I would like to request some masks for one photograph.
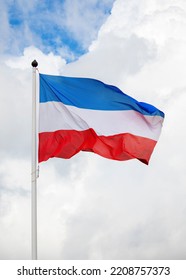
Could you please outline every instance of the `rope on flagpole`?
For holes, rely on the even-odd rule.
[[[31,223],[32,253],[32,260],[37,260],[37,184],[38,172],[37,165],[38,161],[37,154],[37,110],[36,79],[36,67],[39,65],[35,59],[31,64],[33,68],[32,79],[32,162],[31,183]]]

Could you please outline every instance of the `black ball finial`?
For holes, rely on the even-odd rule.
[[[32,66],[36,68],[38,65],[38,63],[35,59],[31,64]]]

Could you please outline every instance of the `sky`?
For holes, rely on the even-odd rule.
[[[62,0],[47,1],[31,0],[26,2],[22,0],[2,0],[0,4],[1,15],[0,20],[0,125],[1,129],[0,146],[0,260],[31,259],[31,136],[32,70],[31,63],[35,58],[39,64],[39,72],[47,74],[97,78],[106,83],[117,86],[126,93],[140,101],[151,103],[165,113],[165,119],[161,135],[148,166],[136,160],[120,162],[106,159],[92,153],[81,152],[69,160],[59,159],[51,159],[39,165],[40,175],[38,181],[38,259],[106,260],[111,259],[186,259],[186,245],[185,241],[186,231],[186,169],[185,165],[186,145],[186,131],[185,127],[186,113],[185,107],[186,101],[186,36],[186,0],[102,0]]]

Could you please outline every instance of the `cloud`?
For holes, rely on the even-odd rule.
[[[66,63],[65,59],[64,59],[58,55],[53,55],[55,54],[51,52],[47,54],[45,54],[39,49],[33,46],[24,49],[23,55],[21,56],[17,56],[15,57],[13,56],[8,59],[6,59],[5,64],[11,68],[9,69],[12,69],[27,70],[27,74],[29,69],[30,71],[32,61],[35,59],[38,61],[38,68],[40,72],[45,71],[46,74],[59,74],[59,72],[63,69],[66,64]]]
[[[184,248],[181,248],[185,231],[184,215],[185,207],[183,202],[184,184],[185,177],[184,172],[184,159],[185,149],[182,144],[186,136],[182,121],[185,117],[185,112],[181,104],[185,104],[185,80],[183,76],[185,72],[185,41],[183,37],[185,26],[185,3],[181,1],[166,1],[161,5],[155,1],[145,1],[141,4],[136,1],[116,1],[110,16],[99,32],[98,38],[89,48],[89,53],[81,57],[78,62],[70,64],[64,69],[66,74],[89,76],[98,78],[110,83],[116,84],[126,92],[138,99],[151,103],[164,110],[166,116],[163,131],[148,169],[144,169],[134,163],[127,163],[120,171],[119,164],[115,167],[114,163],[105,163],[104,167],[99,167],[100,160],[96,162],[97,170],[102,170],[104,174],[100,179],[98,171],[87,182],[97,195],[94,200],[91,195],[86,195],[88,202],[81,215],[77,214],[72,221],[65,249],[68,258],[78,257],[83,258],[117,259],[130,258],[138,259],[159,258],[185,258]],[[82,218],[85,210],[93,225],[95,221],[91,214],[95,215],[96,210],[92,211],[93,205],[97,206],[97,215],[96,234],[92,228],[92,233],[85,232],[83,239],[85,243],[81,249],[77,244],[72,252],[66,250],[72,240],[71,231],[74,225],[81,223],[81,228],[85,227],[86,223]],[[114,192],[120,193],[118,198],[114,200]],[[95,191],[95,183],[99,184],[99,191]],[[112,186],[112,193],[108,193],[108,186]],[[99,203],[98,192],[102,199],[103,204]],[[111,199],[107,205],[104,198]],[[78,237],[82,231],[77,227]],[[111,180],[111,175],[115,174],[114,181]],[[113,165],[109,172],[109,164]],[[118,211],[114,208],[114,204],[119,209]],[[105,212],[102,217],[103,207]],[[102,220],[101,226],[98,219]],[[103,178],[106,178],[106,185]]]
[[[1,157],[0,170],[0,224],[1,228],[0,237],[0,244],[1,250],[0,259],[20,259],[24,258],[29,259],[30,257],[30,223],[29,219],[30,215],[30,186],[29,174],[30,176],[29,167],[30,165],[28,161],[18,158],[14,159],[7,156],[7,158],[2,160]]]
[[[1,156],[0,167],[0,188],[1,192],[0,215],[0,259],[29,259],[30,241],[30,197],[29,166],[31,114],[31,69],[30,64],[33,59],[38,59],[40,72],[44,73],[94,77],[118,86],[124,91],[139,100],[152,103],[165,112],[165,120],[161,136],[148,167],[136,161],[119,162],[107,160],[91,153],[81,153],[69,160],[53,159],[40,165],[40,177],[38,181],[38,230],[39,258],[44,259],[185,259],[185,237],[186,231],[185,216],[186,212],[185,199],[185,146],[186,134],[184,124],[186,116],[184,105],[186,101],[185,93],[186,85],[184,76],[186,56],[185,52],[186,42],[184,37],[185,31],[186,1],[177,0],[154,1],[156,0],[141,1],[117,0],[114,4],[111,14],[98,32],[97,39],[91,43],[88,53],[80,57],[76,62],[67,64],[65,60],[53,53],[45,54],[35,46],[26,48],[21,56],[2,56],[0,81],[2,86],[0,107],[2,133],[0,149]],[[68,25],[77,36],[82,21],[77,28]],[[79,17],[79,6],[73,16]],[[10,235],[10,227],[14,232],[14,236]]]
[[[73,35],[72,37],[76,39],[78,43],[80,43],[85,49],[90,43],[96,36],[98,29],[103,23],[107,16],[106,9],[114,2],[113,0],[101,1],[93,0],[89,1],[85,0],[81,1],[82,2],[75,0],[71,1],[69,0],[65,0],[62,8],[64,13],[64,18],[58,17],[61,13],[61,9],[58,10],[58,16],[57,21],[62,23],[62,25],[65,25],[68,31]],[[91,34],[88,36],[86,35]]]

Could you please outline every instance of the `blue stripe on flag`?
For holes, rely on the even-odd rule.
[[[83,108],[95,110],[134,110],[144,115],[150,115],[154,116],[158,115],[164,118],[164,113],[155,107],[151,105],[146,103],[140,102],[122,92],[120,89],[114,86],[105,84],[102,82],[94,79],[86,78],[80,78],[60,76],[54,76],[50,75],[40,74],[40,103],[48,102],[50,101],[61,102],[66,105],[74,106],[79,108]]]

